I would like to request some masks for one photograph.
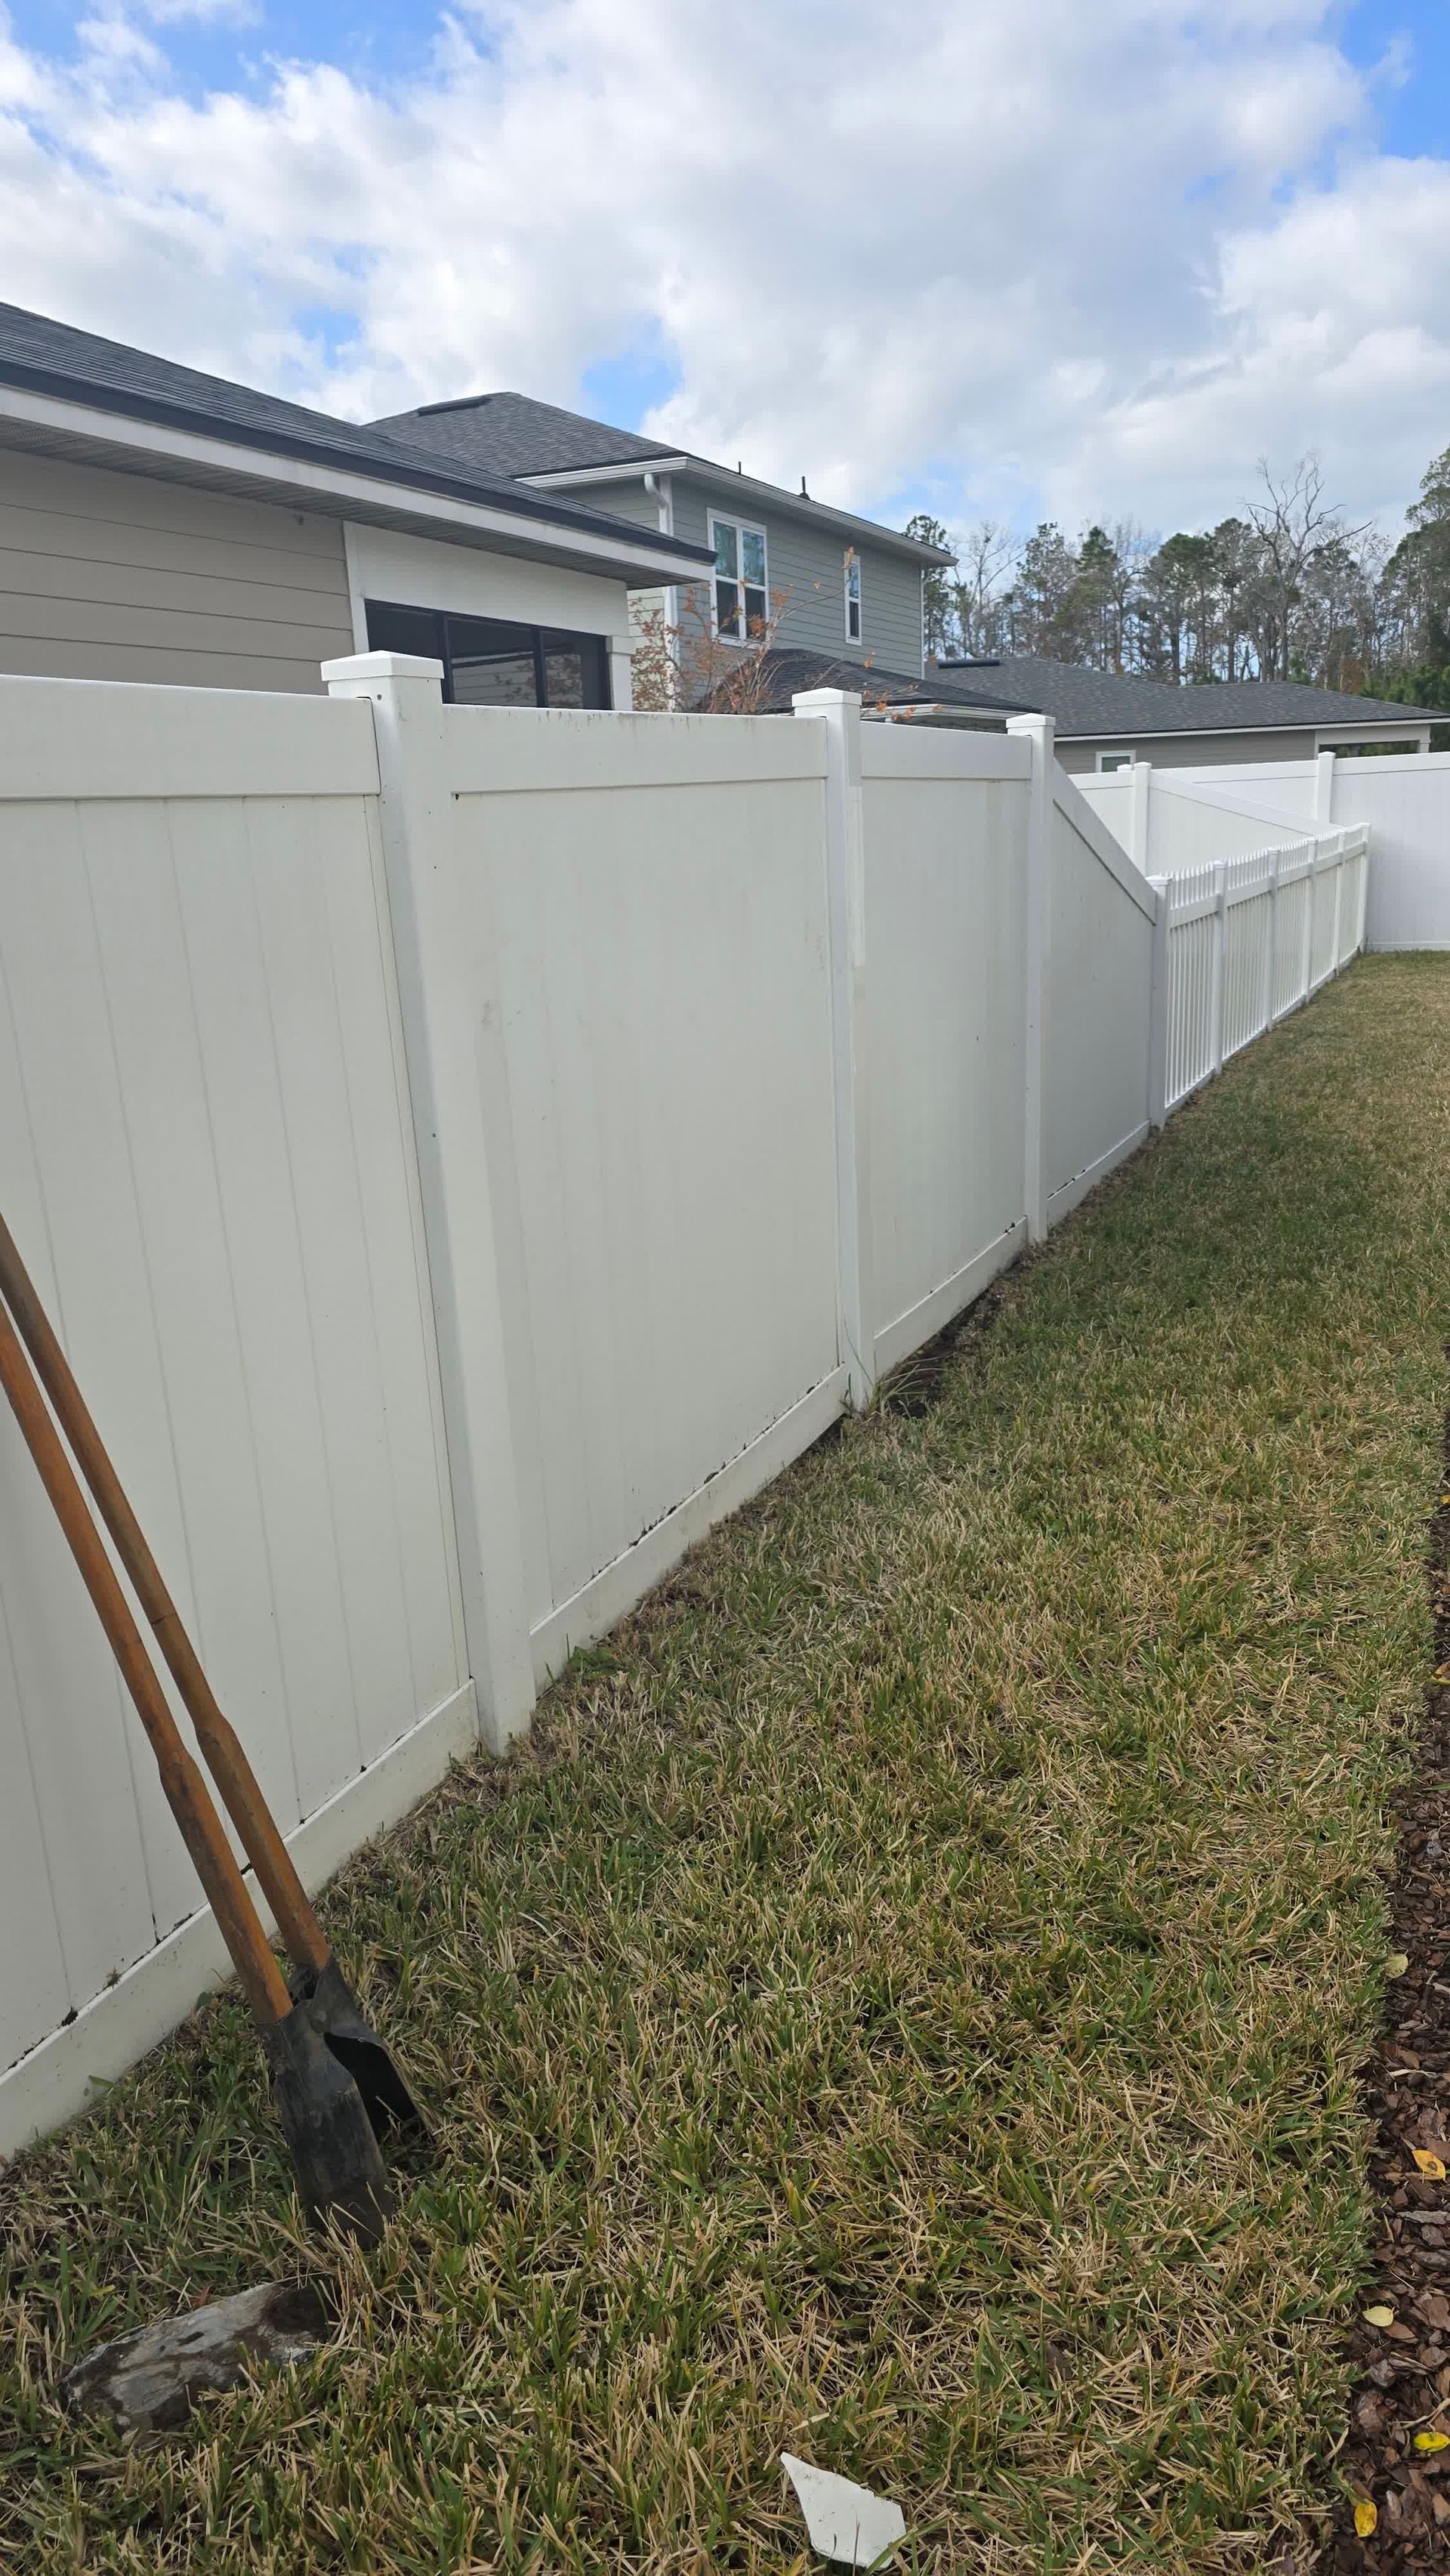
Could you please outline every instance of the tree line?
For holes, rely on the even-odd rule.
[[[953,541],[939,522],[923,512],[908,522],[908,533],[955,551],[957,563],[926,576],[928,650],[945,657],[1035,654],[1098,669],[1182,683],[1251,679],[1289,679],[1450,710],[1450,452],[1449,447],[1430,464],[1398,541],[1371,524],[1354,525],[1327,500],[1321,465],[1311,455],[1284,476],[1260,466],[1262,491],[1214,529],[1154,539],[1132,524],[1093,525],[1074,541],[1054,522],[1041,523],[1025,541],[987,520]]]

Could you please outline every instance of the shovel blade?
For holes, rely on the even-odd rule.
[[[332,2052],[310,2006],[302,2003],[263,2032],[278,2119],[291,2154],[303,2204],[316,2219],[335,2218],[365,2243],[379,2241],[392,2211],[391,2193],[376,2135],[354,2077]]]
[[[295,2001],[308,2007],[329,2051],[354,2080],[375,2135],[381,2142],[394,2132],[427,2135],[427,2121],[390,2053],[367,2022],[335,1958],[321,1971],[301,1970],[292,1982]]]

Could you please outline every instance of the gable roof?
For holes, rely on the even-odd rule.
[[[1073,666],[1043,656],[1021,655],[989,661],[946,661],[937,666],[944,682],[1015,711],[1027,708],[1053,716],[1061,739],[1272,730],[1443,721],[1434,711],[1291,682],[1216,682],[1183,686]]]
[[[376,482],[467,504],[488,505],[545,528],[572,530],[619,546],[625,534],[618,519],[579,502],[520,488],[512,479],[372,428],[361,426],[181,365],[14,306],[0,304],[0,385],[81,405],[132,421],[213,438],[275,458],[362,475]],[[647,529],[630,529],[629,542],[649,552],[707,560],[707,551]]]
[[[775,485],[655,439],[624,431],[509,390],[425,406],[372,423],[373,428],[457,459],[467,458],[490,471],[529,483],[535,489],[562,483],[574,476],[619,479],[633,466],[642,472],[654,465],[697,475],[756,506],[825,523],[844,533],[907,555],[923,565],[952,563],[955,557],[893,528]]]

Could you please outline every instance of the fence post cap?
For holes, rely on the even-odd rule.
[[[443,663],[439,659],[389,651],[372,651],[324,661],[320,667],[322,677],[330,691],[354,684],[401,678],[433,681],[441,689],[444,673]]]
[[[862,692],[845,690],[837,687],[819,687],[792,694],[791,704],[793,713],[807,714],[835,707],[854,707],[859,710],[863,702]]]

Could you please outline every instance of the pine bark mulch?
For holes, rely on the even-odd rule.
[[[1371,2089],[1378,2138],[1370,2169],[1383,2202],[1383,2226],[1374,2249],[1375,2276],[1354,2329],[1351,2346],[1361,2374],[1351,2406],[1351,2430],[1341,2464],[1348,2490],[1322,2561],[1323,2576],[1369,2576],[1369,2572],[1450,2568],[1450,2181],[1419,2170],[1416,2148],[1450,2168],[1450,1771],[1450,1418],[1447,1414],[1445,1462],[1431,1526],[1428,1564],[1434,1644],[1417,1773],[1398,1798],[1399,1854],[1392,1904],[1394,1946],[1408,1964],[1387,1990],[1387,2024]],[[1374,2508],[1373,2529],[1362,2535],[1355,2527],[1355,2504]]]

